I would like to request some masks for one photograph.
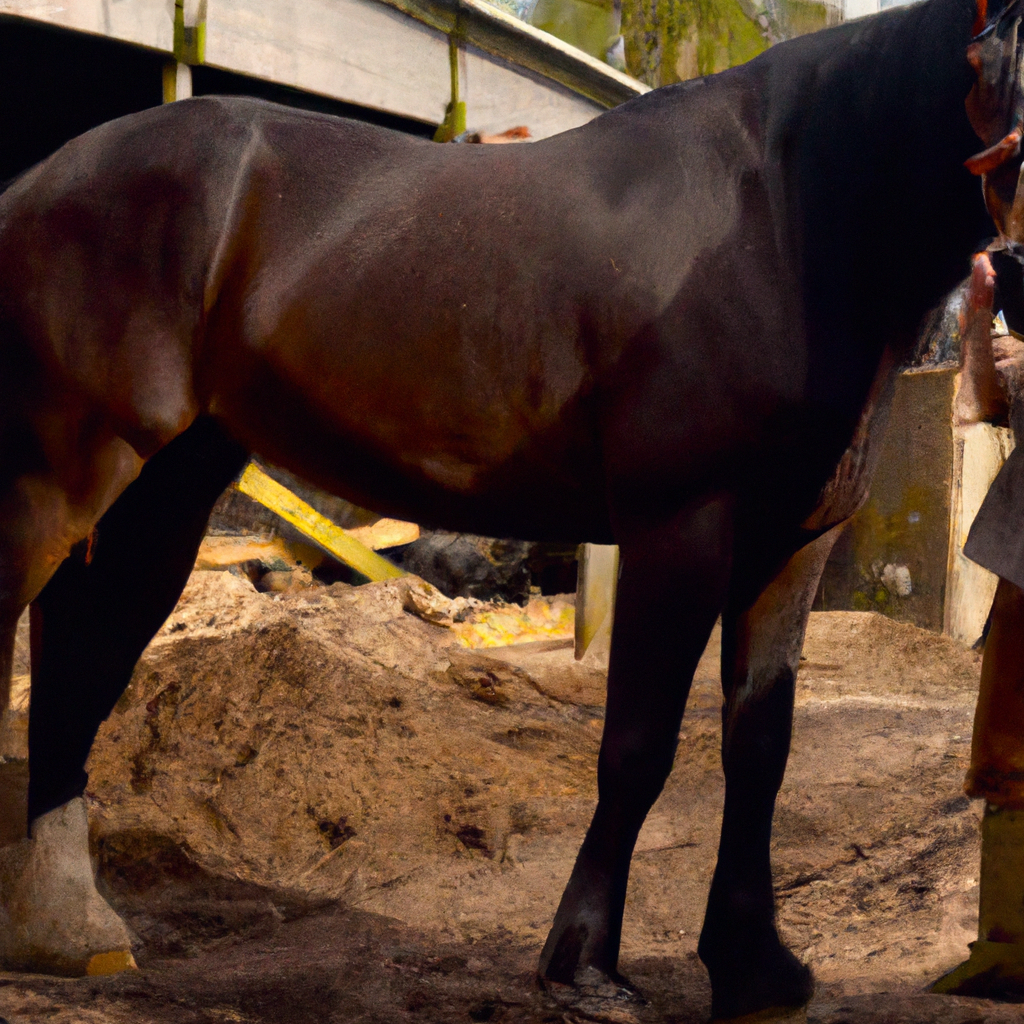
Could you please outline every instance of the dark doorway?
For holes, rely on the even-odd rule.
[[[55,28],[10,17],[0,18],[0,65],[4,70],[4,94],[0,110],[0,181],[6,181],[40,161],[70,139],[106,121],[162,102],[162,68],[166,58],[161,54],[97,36]]]

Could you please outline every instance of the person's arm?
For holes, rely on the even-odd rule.
[[[962,371],[960,385],[954,406],[954,421],[961,426],[981,422],[994,422],[1005,423],[1009,412],[1009,401],[1001,386],[994,353],[991,329],[995,276],[988,254],[982,252],[975,257],[966,299],[961,330]]]

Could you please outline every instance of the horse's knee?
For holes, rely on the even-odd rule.
[[[678,734],[677,727],[668,735],[658,736],[648,734],[643,736],[617,735],[606,730],[598,763],[598,783],[599,795],[602,800],[619,800],[642,815],[658,797],[672,769]]]

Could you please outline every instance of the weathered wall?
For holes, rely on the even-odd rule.
[[[815,605],[816,609],[874,611],[936,631],[943,629],[950,522],[950,501],[953,467],[953,436],[951,410],[956,368],[906,372],[898,378],[889,425],[869,501],[842,535],[825,570]]]
[[[972,525],[991,484],[1014,446],[1013,434],[1009,429],[985,424],[975,424],[954,431],[954,461],[948,571],[945,607],[944,632],[971,645],[982,635],[998,582],[997,576],[966,557],[963,548]]]
[[[631,74],[653,87],[711,74],[750,60],[774,43],[826,27],[841,20],[841,8],[821,0],[770,0],[762,4],[747,0],[622,0],[622,30],[625,46],[626,66]]]

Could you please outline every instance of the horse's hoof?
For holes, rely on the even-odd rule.
[[[136,967],[127,926],[97,891],[88,850],[88,823],[84,800],[77,798],[44,815],[33,824],[32,838],[4,849],[0,855],[0,961],[7,969],[68,976],[108,974]]]
[[[602,1024],[639,1024],[641,1010],[648,1005],[644,996],[626,979],[619,975],[612,976],[593,967],[587,967],[577,971],[573,984],[564,984],[539,977],[539,984],[565,1014],[568,1021],[593,1021]]]
[[[779,944],[766,955],[749,958],[738,971],[709,970],[712,986],[712,1020],[716,1022],[748,1022],[800,1020],[814,993],[814,979],[812,971],[783,946]]]

